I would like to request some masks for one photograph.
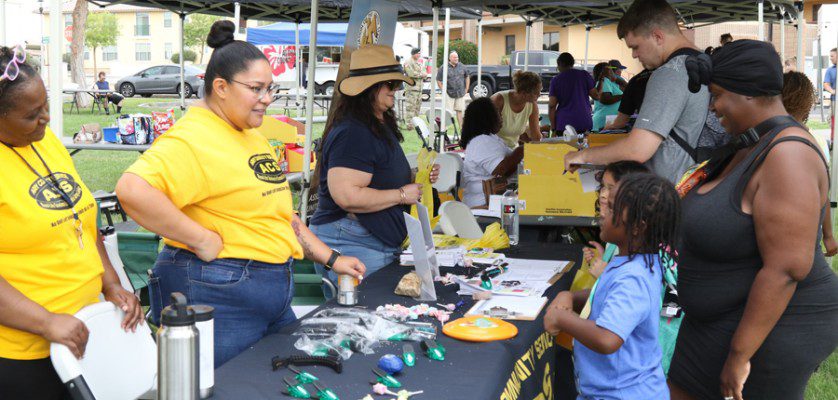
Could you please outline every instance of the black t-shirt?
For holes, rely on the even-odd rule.
[[[370,129],[354,118],[347,118],[334,126],[324,142],[323,146],[319,184],[319,201],[317,209],[311,220],[311,224],[320,225],[332,222],[345,217],[348,213],[336,204],[330,195],[327,182],[328,170],[335,167],[343,167],[373,174],[368,188],[386,190],[397,189],[411,182],[411,170],[401,146],[396,142],[395,135],[390,143],[376,137]],[[397,205],[374,213],[355,213],[360,223],[377,238],[389,246],[396,247],[400,246],[407,235],[403,212],[409,210],[405,207]]]
[[[618,111],[623,114],[631,116],[638,112],[643,102],[645,94],[647,83],[653,71],[649,70],[644,70],[630,79],[623,93],[622,99]]]

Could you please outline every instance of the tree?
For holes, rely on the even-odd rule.
[[[85,39],[89,47],[92,47],[92,54],[94,66],[94,80],[97,75],[96,54],[96,49],[102,47],[116,45],[116,40],[119,35],[119,28],[116,15],[106,12],[96,13],[88,17],[87,26],[85,33]]]
[[[88,88],[85,81],[84,62],[84,52],[85,36],[83,33],[86,29],[86,25],[88,14],[88,2],[85,0],[77,0],[72,13],[72,26],[73,34],[71,42],[71,49],[70,68],[72,81],[80,86],[80,88]],[[89,96],[78,96],[78,105],[83,108],[90,105],[90,101]],[[61,43],[58,39],[55,43]]]
[[[193,51],[185,48],[184,53],[185,54],[184,59],[186,61],[195,62],[197,57],[196,53]],[[174,53],[171,58],[171,62],[177,64],[180,62],[180,54],[178,53]]]
[[[221,17],[204,14],[191,14],[184,25],[184,47],[197,47],[197,52],[200,53],[200,64],[203,64],[203,58],[206,39],[214,22],[220,19]]]
[[[457,51],[459,58],[459,62],[465,65],[473,65],[477,64],[477,46],[473,43],[458,39],[450,42],[449,45],[449,52]],[[440,45],[437,52],[437,67],[441,68],[443,60],[447,60],[447,56],[443,56],[444,47]]]

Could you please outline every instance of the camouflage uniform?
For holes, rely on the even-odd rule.
[[[413,130],[414,126],[412,122],[412,118],[418,116],[420,112],[422,101],[422,95],[423,79],[428,76],[425,71],[425,67],[411,57],[405,65],[405,72],[407,76],[415,80],[415,86],[410,86],[405,83],[405,98],[406,100],[404,120],[409,130]]]

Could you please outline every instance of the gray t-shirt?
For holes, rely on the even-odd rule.
[[[468,71],[463,63],[459,63],[453,67],[452,67],[449,62],[448,69],[447,89],[446,91],[449,97],[454,98],[460,98],[465,96],[466,92],[466,78],[468,75]],[[441,82],[443,70],[441,66],[437,73],[436,79]]]
[[[673,130],[693,146],[697,144],[707,116],[710,96],[706,86],[702,86],[698,93],[691,93],[688,88],[688,76],[684,65],[685,55],[675,57],[655,70],[649,79],[641,108],[634,127],[651,131],[665,138],[659,148],[646,164],[652,171],[674,183],[678,182],[684,173],[694,162],[688,153],[681,148],[669,135]]]

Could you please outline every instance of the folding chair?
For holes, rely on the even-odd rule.
[[[439,224],[445,235],[455,235],[461,238],[472,239],[478,239],[482,237],[483,233],[470,209],[466,204],[456,201],[447,201],[440,206],[440,217]]]
[[[437,156],[436,163],[440,165],[440,174],[437,182],[433,184],[433,188],[440,192],[446,192],[451,193],[455,200],[459,200],[459,185],[461,172],[463,168],[463,162],[460,155],[452,153],[442,153]]]
[[[295,261],[293,274],[294,284],[294,295],[291,305],[297,317],[299,318],[311,312],[326,301],[323,290],[324,285],[328,287],[332,293],[332,297],[336,297],[336,290],[333,284],[327,279],[318,274],[310,261],[306,260]]]
[[[51,361],[60,379],[67,387],[72,399],[77,400],[106,400],[136,399],[156,389],[157,361],[157,348],[148,324],[137,325],[135,332],[126,332],[120,326],[125,313],[110,302],[99,302],[83,308],[74,315],[85,324],[90,332],[83,359],[77,359],[65,345],[52,343],[50,349]]]

